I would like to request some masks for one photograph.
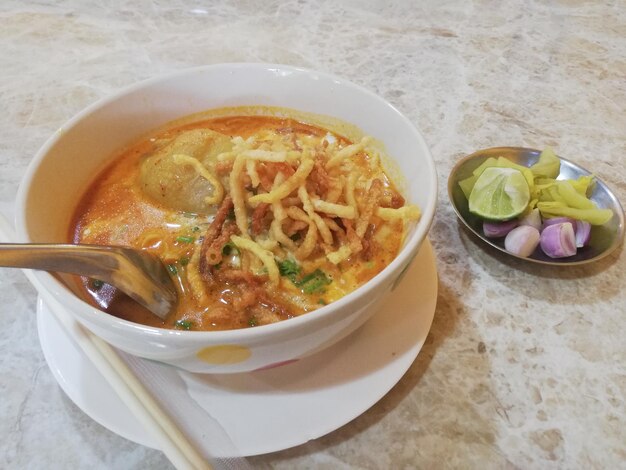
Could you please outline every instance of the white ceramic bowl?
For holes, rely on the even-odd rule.
[[[18,192],[16,224],[20,242],[66,242],[71,217],[79,196],[108,158],[149,131],[179,117],[214,108],[249,105],[279,106],[334,117],[352,124],[384,143],[389,156],[394,159],[406,182],[406,198],[422,208],[422,218],[409,234],[399,256],[377,276],[365,285],[338,301],[309,314],[269,325],[239,330],[208,332],[181,331],[152,328],[119,319],[96,309],[78,297],[56,277],[44,272],[34,274],[49,295],[60,301],[79,322],[114,346],[129,353],[175,365],[193,372],[222,373],[244,372],[291,362],[335,343],[365,322],[412,261],[427,233],[434,215],[437,192],[437,182],[433,160],[420,133],[399,111],[377,95],[344,80],[327,74],[281,65],[255,64],[220,64],[187,70],[173,75],[142,82],[91,106],[69,121],[43,146],[30,165]]]

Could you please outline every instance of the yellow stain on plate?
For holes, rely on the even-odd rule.
[[[242,362],[248,359],[251,355],[251,351],[247,348],[242,346],[224,344],[226,345],[222,345],[207,347],[202,349],[196,353],[197,358],[200,360],[210,364],[233,364]]]

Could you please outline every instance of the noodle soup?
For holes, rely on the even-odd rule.
[[[157,318],[108,285],[96,280],[82,279],[85,296],[101,308],[118,317],[151,326],[189,330],[220,330],[246,328],[272,323],[311,312],[348,294],[382,271],[398,254],[409,224],[421,216],[418,207],[408,205],[384,169],[379,152],[367,135],[353,141],[322,126],[287,117],[234,115],[207,117],[172,125],[151,134],[122,152],[97,176],[80,201],[71,226],[72,242],[131,246],[153,252],[164,261],[174,279],[180,299],[177,308],[165,322]]]

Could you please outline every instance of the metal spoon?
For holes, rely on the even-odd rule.
[[[0,244],[0,267],[23,268],[77,274],[101,280],[114,286],[148,309],[160,318],[164,320],[176,304],[177,296],[173,282],[160,259],[149,253],[129,248],[108,246],[68,244]]]
[[[448,179],[448,194],[453,208],[461,222],[475,235],[484,242],[508,255],[518,257],[505,250],[503,239],[491,239],[484,236],[482,229],[482,220],[478,217],[469,212],[468,202],[458,183],[462,180],[470,176],[475,169],[488,158],[492,157],[497,158],[501,156],[517,164],[528,167],[535,163],[538,159],[541,151],[536,149],[515,147],[498,147],[480,150],[460,160],[453,168]],[[624,213],[619,201],[615,195],[603,181],[595,176],[595,184],[589,197],[598,207],[611,209],[614,214],[613,218],[603,226],[593,226],[589,244],[572,257],[556,259],[549,258],[539,248],[529,258],[519,258],[526,261],[548,265],[579,265],[598,260],[610,254],[622,244],[625,232]],[[591,175],[592,173],[572,162],[563,158],[559,157],[561,162],[559,179],[576,179],[581,176]]]

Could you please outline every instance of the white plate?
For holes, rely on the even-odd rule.
[[[268,453],[296,446],[329,433],[357,417],[377,402],[396,384],[413,362],[426,339],[434,314],[437,297],[437,275],[434,255],[429,241],[425,240],[419,253],[403,279],[381,309],[363,327],[330,348],[298,362],[270,370],[231,375],[205,375],[185,373],[190,393],[227,431],[240,455],[247,456]],[[101,374],[90,363],[69,334],[60,325],[41,299],[38,303],[38,331],[43,352],[53,374],[69,398],[90,417],[108,429],[130,440],[149,447],[155,447],[150,437],[120,400]]]

